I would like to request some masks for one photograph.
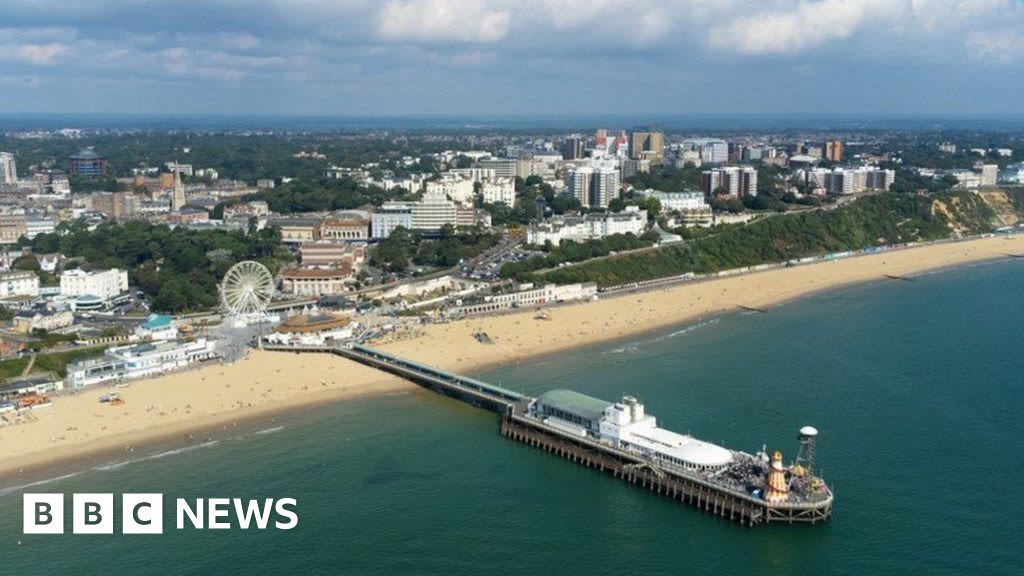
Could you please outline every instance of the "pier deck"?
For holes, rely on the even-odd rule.
[[[545,450],[585,466],[594,468],[708,512],[750,526],[763,523],[815,523],[828,521],[832,513],[832,495],[819,501],[770,503],[729,485],[685,471],[667,469],[644,458],[590,438],[581,437],[548,425],[526,415],[533,398],[480,380],[447,372],[360,345],[264,345],[265,350],[334,354],[409,380],[434,391],[502,415],[501,432],[504,436]]]

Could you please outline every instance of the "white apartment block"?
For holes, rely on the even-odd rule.
[[[555,218],[529,227],[527,231],[527,244],[542,245],[549,241],[556,246],[564,240],[572,240],[578,242],[603,238],[610,235],[631,233],[638,236],[645,232],[648,220],[646,211],[633,206],[621,213],[601,213]]]
[[[496,203],[503,203],[510,207],[514,206],[516,198],[515,184],[513,179],[505,178],[496,178],[483,181],[481,191],[484,202],[489,204]]]
[[[424,200],[430,197],[448,198],[461,204],[472,204],[474,193],[474,185],[475,181],[470,177],[449,173],[441,174],[440,180],[430,181],[426,181],[425,188]]]
[[[641,193],[646,197],[653,198],[659,201],[663,211],[684,212],[704,211],[711,210],[711,206],[706,202],[704,193],[698,192],[664,192],[647,189]]]
[[[19,297],[39,297],[40,289],[39,277],[33,272],[29,271],[13,271],[0,274],[0,299],[5,299]]]
[[[464,178],[468,178],[476,182],[481,182],[485,180],[492,180],[497,177],[495,169],[491,168],[474,168],[453,169],[449,170],[448,173]]]
[[[816,188],[822,189],[831,194],[853,194],[868,191],[887,191],[895,181],[895,171],[866,166],[852,169],[837,168],[830,170],[821,168],[812,170],[807,173],[807,181]]]
[[[103,271],[94,271],[88,272],[78,269],[71,270],[63,272],[60,277],[60,283],[61,295],[65,297],[76,297],[89,295],[99,297],[104,301],[108,301],[122,293],[128,290],[128,275],[126,271],[115,268]]]

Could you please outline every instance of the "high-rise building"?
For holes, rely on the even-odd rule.
[[[824,148],[824,158],[832,162],[839,163],[843,161],[844,147],[844,143],[840,140],[825,141]]]
[[[610,166],[584,166],[574,169],[568,179],[568,192],[579,200],[583,207],[607,207],[610,201],[618,195],[621,184],[621,177],[618,169]]]
[[[569,137],[564,140],[562,146],[562,155],[565,160],[575,160],[583,157],[583,142],[581,138],[577,137]]]
[[[632,137],[630,151],[631,158],[636,159],[647,159],[656,163],[661,161],[663,156],[664,140],[664,135],[660,132],[633,132]]]
[[[90,147],[79,151],[78,153],[70,157],[70,170],[71,174],[84,176],[95,177],[103,176],[106,172],[107,162],[105,158],[97,153]]]
[[[185,189],[180,177],[180,173],[176,171],[174,174],[174,179],[171,200],[171,212],[179,212],[185,207],[186,201]]]
[[[0,152],[0,185],[6,185],[17,184],[18,180],[15,159],[13,153],[4,152]]]
[[[577,199],[585,207],[590,205],[590,191],[593,179],[594,168],[589,166],[583,166],[577,168],[569,174],[567,185],[568,193]]]
[[[755,168],[748,166],[742,167],[732,166],[703,171],[702,176],[703,193],[710,196],[719,192],[738,197],[757,196],[757,172]]]

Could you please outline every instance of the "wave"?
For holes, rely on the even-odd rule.
[[[21,491],[25,489],[48,484],[71,478],[80,474],[82,472],[74,472],[20,485],[4,488],[0,488],[0,496],[5,496],[11,493]]]
[[[285,428],[284,424],[279,426],[272,427],[257,431],[253,433],[254,436],[258,436],[270,434],[283,430]]]
[[[130,464],[158,459],[183,453],[199,449],[211,447],[220,443],[218,439],[170,450],[164,451],[138,458],[130,459],[95,467],[94,470],[103,471],[109,471],[118,469]]]

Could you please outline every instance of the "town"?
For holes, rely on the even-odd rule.
[[[135,379],[211,363],[233,363],[251,346],[322,345],[326,342],[386,342],[416,334],[419,325],[532,308],[538,321],[549,320],[557,304],[598,299],[604,294],[890,249],[916,243],[1013,230],[1024,199],[1024,147],[1014,133],[969,134],[883,131],[689,134],[646,127],[562,133],[368,133],[354,134],[151,133],[79,129],[7,131],[0,154],[0,296],[4,325],[0,335],[0,416],[4,425],[22,423],[58,395],[97,385],[123,385]],[[784,229],[791,218],[800,218],[809,235],[838,218],[865,219],[858,226],[884,229],[866,242],[833,231],[812,241],[793,242]],[[224,154],[225,143],[247,145],[250,153],[269,157],[264,168]],[[870,213],[916,212],[914,224],[880,222]],[[665,265],[659,258],[685,250],[689,263]],[[124,393],[110,393],[104,400],[123,403]],[[142,142],[124,154],[127,141]]]

